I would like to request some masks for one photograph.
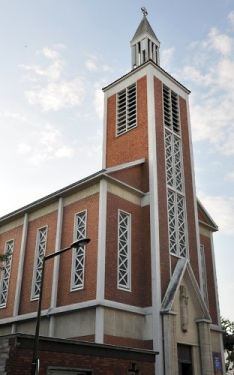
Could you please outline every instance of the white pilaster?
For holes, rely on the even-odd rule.
[[[154,79],[153,69],[149,68],[147,78],[147,101],[148,123],[148,135],[149,169],[149,175],[150,207],[150,221],[151,243],[151,263],[152,285],[152,307],[153,315],[152,313],[153,328],[153,348],[155,351],[159,351],[156,362],[156,374],[163,374],[163,357],[162,334],[162,324],[160,312],[161,306],[161,283],[160,260],[159,233],[158,202],[158,188],[157,173],[156,129],[155,106]]]
[[[24,218],[22,233],[21,244],[19,258],[18,270],[17,279],[17,285],[15,293],[15,298],[13,312],[13,317],[15,317],[18,315],[19,311],[20,299],[22,283],[23,276],[23,272],[25,253],[27,239],[28,219],[28,215],[29,214],[25,213]],[[15,331],[15,326],[13,323],[12,328],[12,333],[16,332]]]
[[[103,179],[100,181],[99,202],[99,216],[98,239],[97,266],[97,276],[96,297],[97,303],[103,303],[104,299],[105,291],[105,267],[106,245],[106,226],[107,204],[107,181]],[[96,310],[95,336],[95,342],[103,343],[104,339],[104,311],[102,307],[97,307]]]
[[[50,308],[52,309],[56,307],[57,301],[57,292],[58,286],[59,270],[60,256],[58,256],[54,258],[54,266],[53,271],[52,286],[51,299]],[[61,248],[62,223],[63,221],[63,198],[59,198],[58,204],[57,223],[56,231],[55,248],[55,252],[59,251]],[[54,316],[50,316],[49,331],[49,336],[52,337],[54,336],[54,329],[55,327]]]

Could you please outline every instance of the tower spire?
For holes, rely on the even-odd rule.
[[[148,13],[146,8],[142,6],[141,10],[143,14],[143,17],[130,43],[132,51],[132,67],[133,69],[149,60],[153,60],[157,64],[159,64],[159,53],[160,43],[149,22],[147,18]]]

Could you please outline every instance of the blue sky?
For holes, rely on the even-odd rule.
[[[27,203],[79,179],[101,168],[102,116],[102,95],[101,88],[130,70],[131,64],[129,43],[141,19],[140,7],[145,5],[149,13],[149,20],[161,43],[161,66],[192,90],[190,101],[197,188],[197,194],[221,229],[215,236],[215,247],[221,311],[224,316],[234,320],[234,283],[233,279],[234,257],[233,245],[234,237],[234,71],[234,0],[156,1],[120,0],[116,1],[96,0],[60,0],[20,1],[12,0],[7,2],[1,1],[0,30],[1,59],[0,64],[0,125],[1,129],[0,148],[1,167],[0,202],[0,212],[1,216]]]

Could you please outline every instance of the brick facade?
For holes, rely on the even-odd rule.
[[[70,369],[91,370],[96,375],[102,375],[127,374],[134,362],[142,375],[154,375],[155,352],[144,350],[125,349],[120,347],[116,347],[105,345],[90,344],[83,342],[77,342],[65,340],[51,340],[45,338],[41,340],[40,348],[40,375],[47,375],[50,368]],[[2,338],[0,338],[0,364],[1,374],[8,375],[27,375],[30,373],[32,357],[32,350],[33,338],[25,335],[19,335]]]

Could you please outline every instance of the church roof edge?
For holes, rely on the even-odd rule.
[[[140,70],[148,65],[152,65],[156,68],[168,78],[175,83],[180,86],[180,88],[188,94],[189,94],[192,92],[182,84],[172,76],[160,66],[156,64],[152,59],[149,60],[143,64],[142,64],[124,75],[114,81],[108,85],[102,88],[103,92],[105,92],[116,84],[120,82],[124,79],[130,76],[136,72]]]

